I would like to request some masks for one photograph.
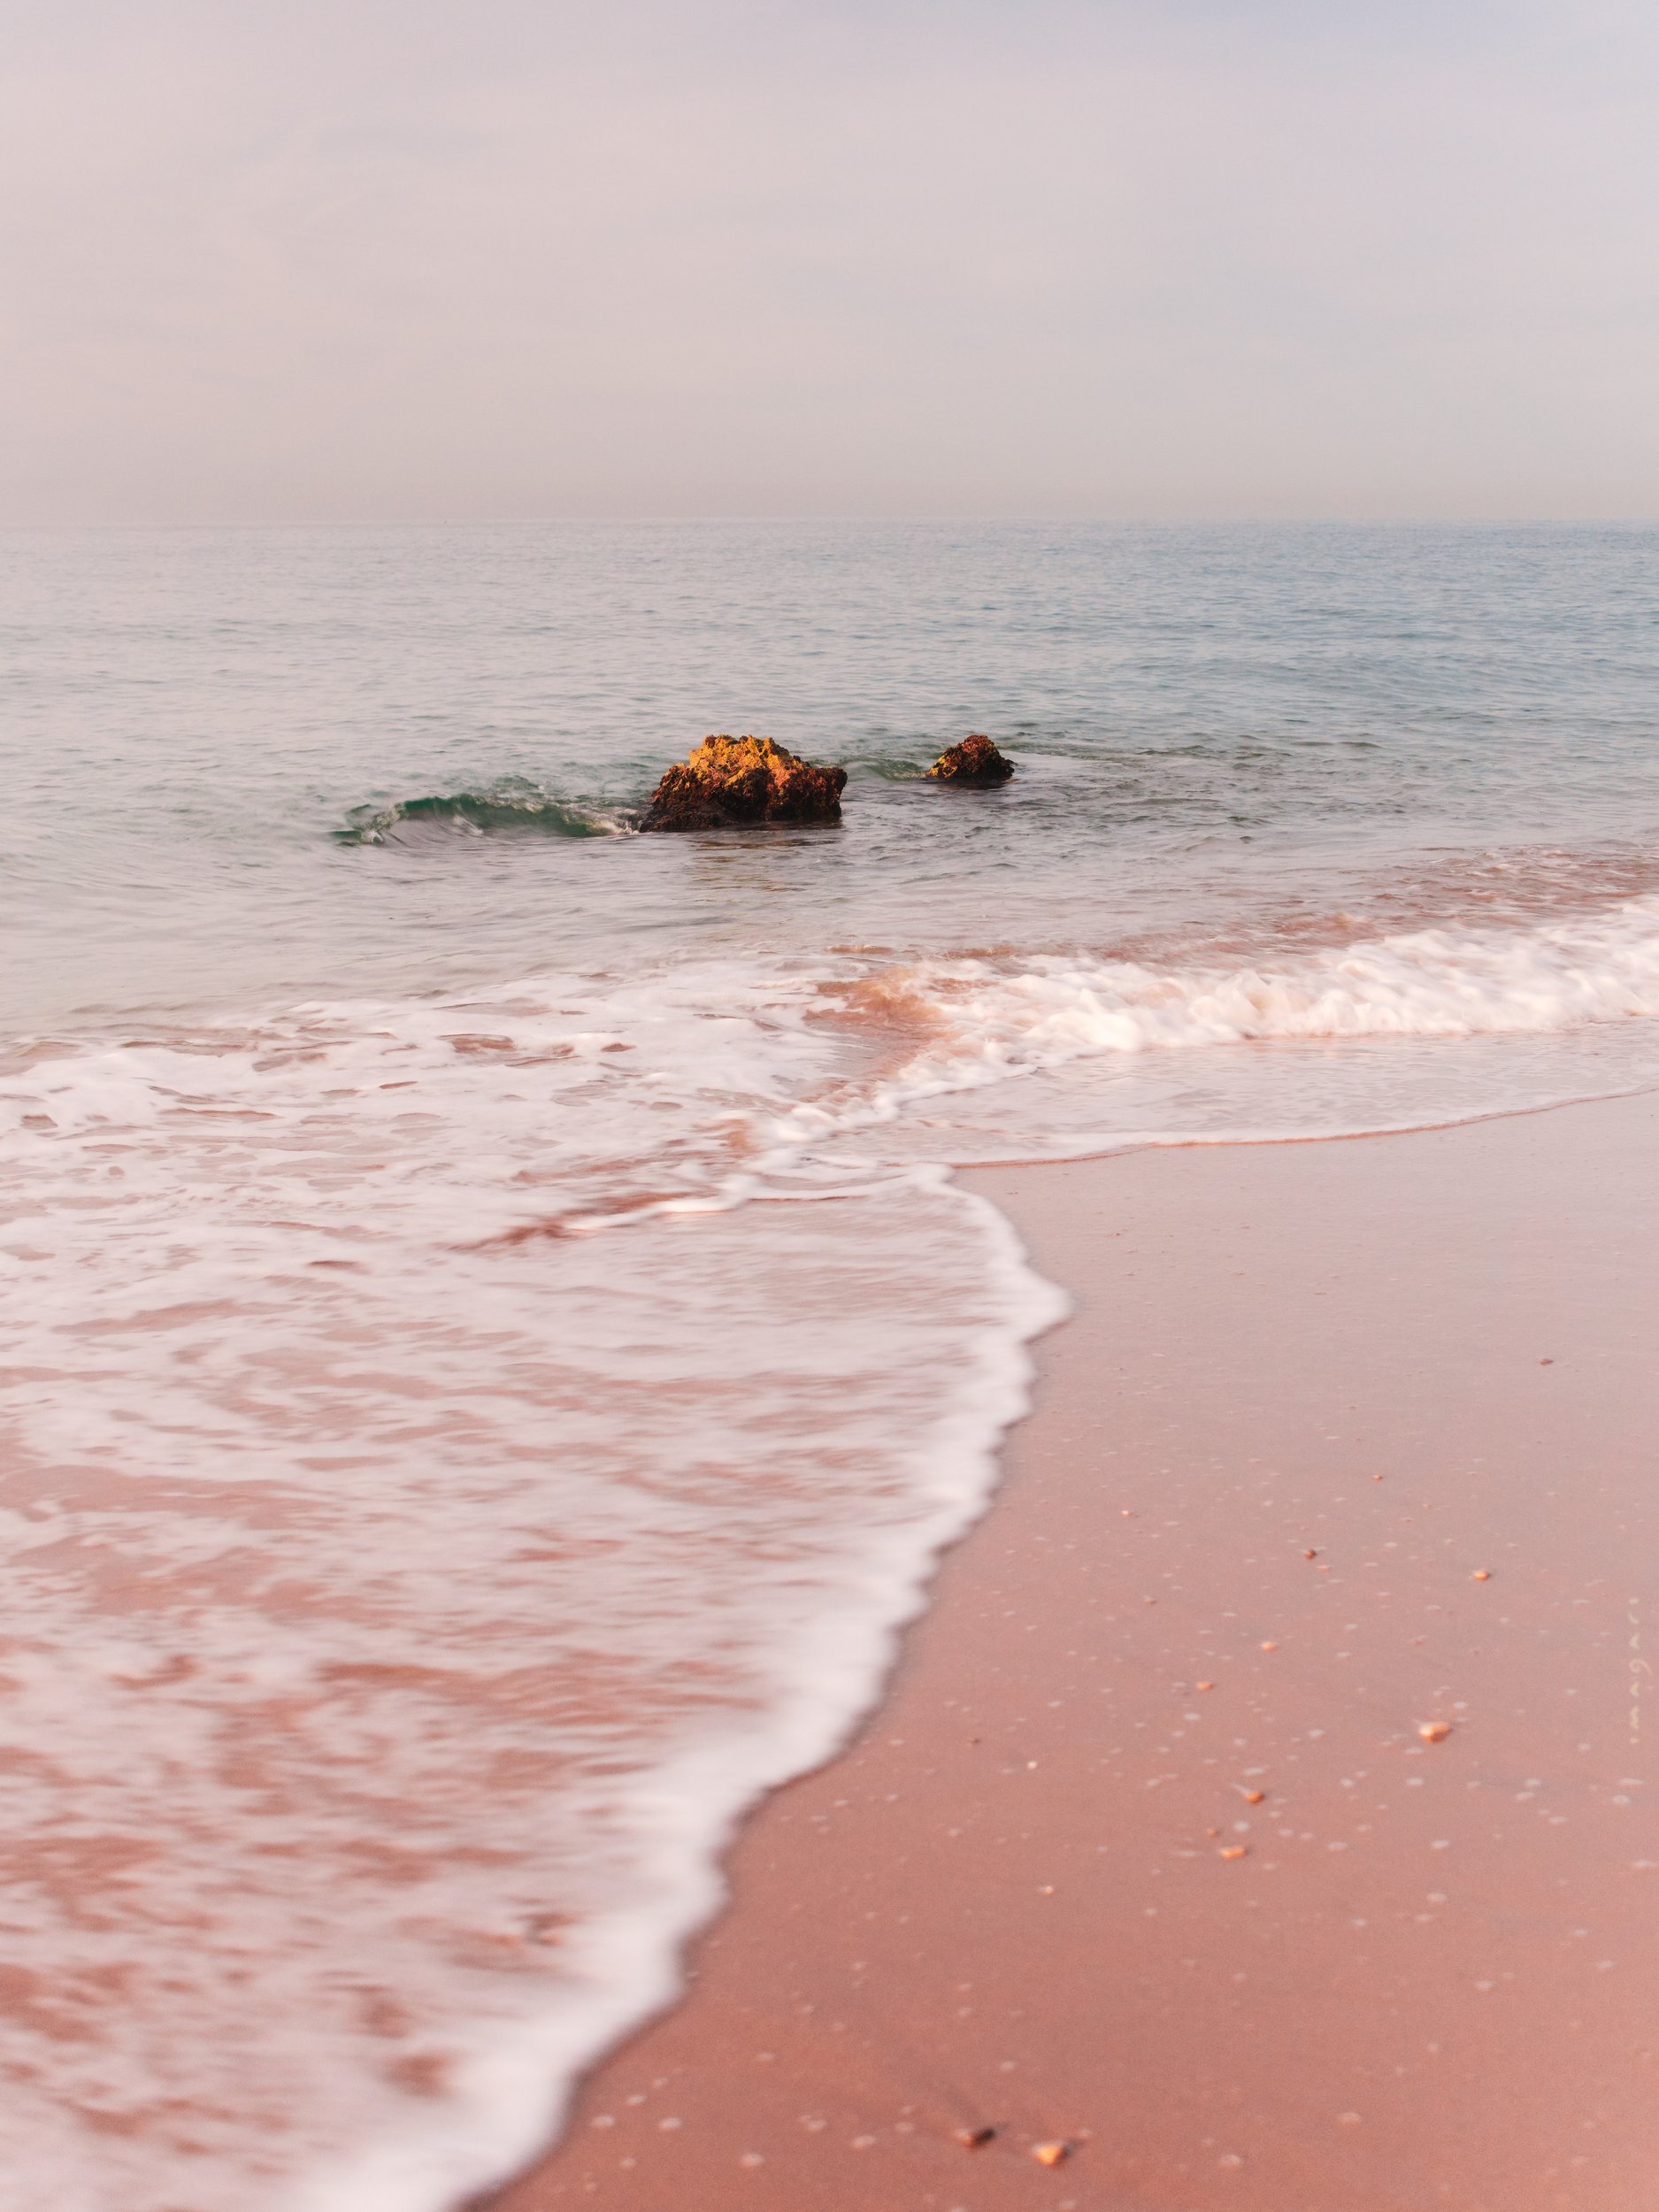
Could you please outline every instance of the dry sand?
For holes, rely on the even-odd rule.
[[[1643,1098],[1400,1139],[1150,1154],[969,1178],[1013,1216],[1041,1268],[1077,1294],[1078,1316],[1042,1347],[1036,1413],[1010,1440],[1008,1480],[988,1517],[947,1562],[882,1707],[844,1756],[764,1804],[732,1855],[733,1909],[696,1949],[686,2000],[596,2070],[561,2144],[494,2212],[595,2204],[627,2212],[1651,2212],[1659,2200],[1659,1843],[1650,1800],[1659,1656],[1659,1102]]]

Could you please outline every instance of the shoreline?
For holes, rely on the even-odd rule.
[[[1012,1219],[1036,1267],[1074,1298],[1074,1317],[1038,1347],[1035,1410],[1005,1440],[1005,1476],[987,1515],[946,1557],[879,1704],[841,1755],[761,1803],[727,1857],[731,1904],[692,1949],[682,1998],[597,2064],[576,2094],[562,2143],[513,2185],[477,2201],[505,2212],[594,2202],[627,2212],[841,2208],[1240,2212],[1646,2212],[1658,2140],[1647,1962],[1659,1955],[1659,1868],[1643,1864],[1642,1786],[1651,1770],[1629,1644],[1659,1608],[1649,1439],[1659,1431],[1659,1199],[1651,1191],[1659,1101],[1642,1095],[1336,1144],[1171,1148],[963,1175]]]

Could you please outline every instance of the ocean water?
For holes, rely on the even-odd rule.
[[[997,1214],[952,1180],[961,1163],[1420,1125],[1659,1083],[1659,531],[1634,528],[1198,528],[708,524],[0,535],[0,1517],[6,1549],[0,1793],[0,2203],[66,2212],[444,2212],[547,2140],[575,2070],[674,1987],[678,1947],[719,1901],[719,1847],[757,1794],[828,1753],[870,1702],[938,1553],[985,1505],[1001,1432],[1025,1402],[1030,1339],[1064,1310]],[[838,829],[639,837],[634,817],[661,767],[711,729],[754,730],[850,770]],[[953,793],[921,778],[937,749],[986,729],[1019,764],[1004,791]]]

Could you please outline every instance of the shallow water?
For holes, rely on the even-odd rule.
[[[65,2212],[437,2211],[532,2150],[580,2061],[672,1986],[673,1944],[714,1902],[718,1841],[754,1793],[825,1753],[866,1701],[937,1550],[983,1503],[1032,1333],[1058,1310],[997,1218],[949,1182],[959,1161],[1417,1125],[1659,1081],[1659,799],[1652,702],[1659,640],[1659,534],[1649,531],[704,526],[35,535],[2,539],[4,1020],[0,1043],[8,1717],[4,2167]],[[658,768],[710,728],[753,729],[851,770],[841,828],[642,839],[630,826]],[[941,791],[919,771],[966,728],[988,729],[1020,764],[1002,793]]]

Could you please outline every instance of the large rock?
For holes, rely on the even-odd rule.
[[[772,823],[833,823],[841,818],[840,795],[847,779],[845,769],[821,767],[802,760],[769,738],[718,734],[705,738],[683,763],[674,764],[660,780],[641,826],[646,831],[687,831]]]
[[[987,735],[973,733],[942,753],[927,773],[935,780],[968,787],[990,787],[1005,782],[1016,773],[1014,766]]]

